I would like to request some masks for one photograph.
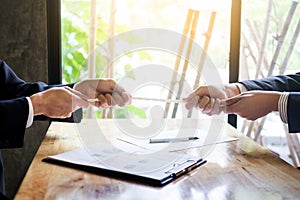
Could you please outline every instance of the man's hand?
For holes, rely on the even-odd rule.
[[[76,110],[81,107],[88,107],[88,100],[87,102],[88,97],[84,95],[79,92],[68,87],[58,87],[54,88],[41,92],[37,93],[31,96],[30,97],[33,107],[34,115],[44,115],[48,117],[55,118],[65,118],[70,117],[72,113]]]
[[[221,100],[230,97],[234,96],[239,94],[240,92],[236,85],[234,84],[228,84],[221,87],[209,86],[201,86],[199,87],[186,98],[183,98],[184,101],[186,101],[186,107],[189,111],[190,110],[195,107],[195,108],[199,108],[202,112],[208,115],[218,114],[222,111],[221,104]]]
[[[236,114],[249,120],[255,120],[259,118],[264,116],[273,111],[278,111],[278,101],[281,94],[280,92],[268,91],[249,91],[228,99],[222,101],[222,105],[226,106],[225,110],[224,111],[231,114]]]
[[[115,106],[117,105],[122,107],[130,103],[131,101],[131,95],[128,93],[112,79],[87,79],[75,84],[74,89],[84,94],[90,98],[97,98],[100,100],[92,104],[98,107],[106,108],[110,106]]]

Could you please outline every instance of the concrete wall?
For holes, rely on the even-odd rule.
[[[0,58],[6,61],[20,77],[27,81],[42,81],[47,82],[47,49],[46,4],[46,0],[0,0]],[[49,122],[34,122],[33,126],[26,131],[25,138],[25,144],[23,148],[17,149],[2,150],[3,158],[5,167],[6,181],[6,189],[8,197],[13,197],[16,192],[37,149],[46,132]]]

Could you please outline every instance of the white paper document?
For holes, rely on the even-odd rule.
[[[185,154],[172,153],[168,152],[167,153],[163,152],[157,153],[141,154],[137,152],[130,153],[122,151],[109,145],[103,144],[97,144],[92,147],[75,149],[75,150],[52,156],[47,157],[44,161],[58,164],[93,172],[120,178],[127,179],[159,186],[164,185],[184,174],[205,163],[206,161],[201,158]]]

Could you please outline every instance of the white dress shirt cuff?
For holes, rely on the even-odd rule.
[[[26,127],[27,128],[31,126],[33,122],[34,114],[33,106],[31,101],[29,97],[26,97],[27,101],[28,101],[29,109],[28,117]]]
[[[288,122],[287,117],[287,105],[289,93],[287,92],[283,92],[280,97],[278,101],[278,109],[281,120],[285,123],[287,123]]]
[[[239,83],[235,83],[236,87],[239,89],[240,93],[247,92],[248,90],[247,89],[243,84]]]

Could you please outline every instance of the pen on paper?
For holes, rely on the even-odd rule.
[[[186,103],[182,100],[170,99],[162,99],[154,98],[138,97],[132,97],[133,100],[137,100],[152,101],[156,101],[170,103]],[[99,99],[97,98],[93,98],[95,99],[88,99],[88,102],[93,103],[99,101]]]
[[[183,137],[181,138],[166,138],[154,139],[150,139],[149,143],[153,143],[151,144],[158,143],[170,143],[183,142],[195,140],[200,139],[197,137]]]

